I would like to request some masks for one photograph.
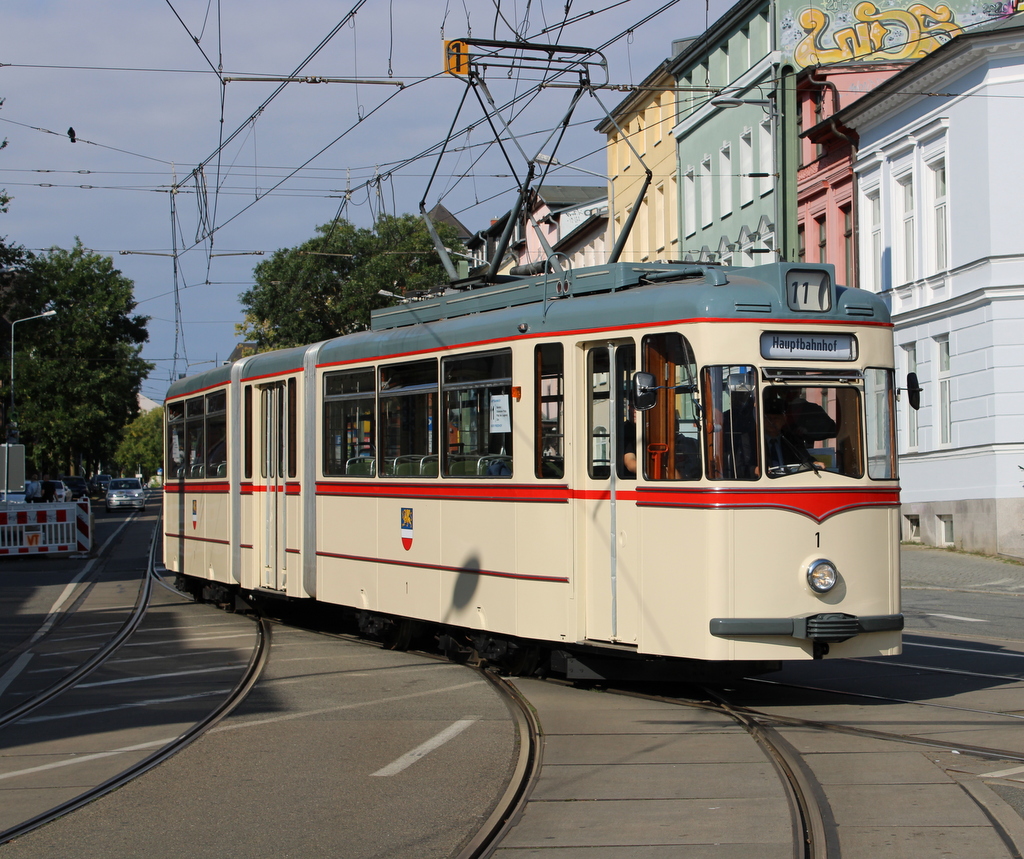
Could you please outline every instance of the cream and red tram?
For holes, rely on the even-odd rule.
[[[569,654],[598,653],[722,661],[767,661],[899,653],[901,634],[892,328],[886,308],[876,295],[835,285],[831,266],[776,264],[744,269],[696,265],[619,263],[444,293],[374,313],[372,329],[305,347],[253,356],[172,384],[167,397],[164,564],[198,593],[258,592],[349,607],[362,618],[424,621],[469,640],[544,645]]]

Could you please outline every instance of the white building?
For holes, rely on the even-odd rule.
[[[923,389],[921,410],[913,413],[904,396],[899,406],[904,539],[1024,558],[1024,235],[1021,228],[1024,197],[1024,162],[1018,150],[1024,135],[1024,17],[1021,13],[965,32],[836,115],[836,119],[860,134],[855,170],[857,186],[860,286],[889,296],[896,329],[897,362],[902,378],[916,370]]]

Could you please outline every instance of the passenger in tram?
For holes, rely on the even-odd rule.
[[[636,443],[636,412],[631,407],[629,419],[623,422],[621,433],[622,464],[628,474],[635,477],[637,470]]]
[[[758,474],[758,459],[756,433],[755,397],[751,394],[742,394],[738,392],[733,394],[731,406],[723,415],[721,423],[725,449],[725,457],[723,477],[734,479],[755,479]]]

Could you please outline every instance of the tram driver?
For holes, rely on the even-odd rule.
[[[834,437],[837,431],[836,423],[821,406],[812,403],[802,396],[802,388],[769,387],[764,394],[764,425],[767,472],[771,477],[808,469],[823,470],[826,464],[816,459],[808,449],[814,442]]]

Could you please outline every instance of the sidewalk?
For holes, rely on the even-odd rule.
[[[912,544],[902,544],[901,552],[902,586],[907,587],[935,587],[974,590],[987,590],[995,588],[1004,591],[1024,590],[1024,563],[998,558]]]

